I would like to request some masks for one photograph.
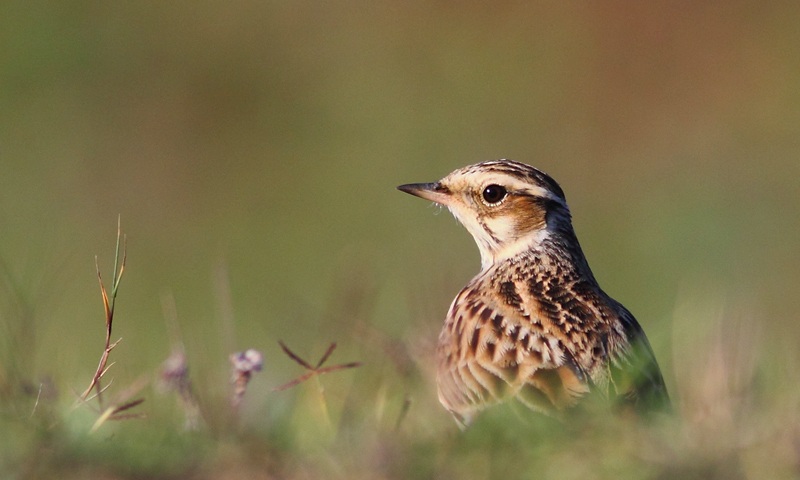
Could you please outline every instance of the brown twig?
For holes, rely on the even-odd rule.
[[[315,370],[311,365],[288,348],[283,342],[279,340],[278,342],[284,353],[297,363],[309,370]]]
[[[353,362],[322,368],[321,368],[333,352],[337,346],[335,342],[331,344],[321,358],[317,363],[316,367],[312,367],[311,364],[300,357],[292,351],[280,340],[279,344],[284,352],[293,360],[305,368],[308,372],[283,385],[273,388],[273,391],[282,391],[293,387],[304,382],[312,377],[337,371],[361,366],[361,362]]]

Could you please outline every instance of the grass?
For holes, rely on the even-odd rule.
[[[12,364],[4,364],[2,380],[3,478],[180,478],[197,479],[254,478],[577,478],[762,478],[798,478],[800,458],[796,392],[780,387],[791,382],[791,374],[769,378],[762,341],[747,311],[729,312],[708,293],[701,305],[688,301],[676,310],[676,319],[692,319],[703,324],[689,339],[676,336],[675,344],[689,346],[674,356],[676,379],[672,392],[677,414],[649,420],[599,413],[562,422],[531,413],[513,402],[489,410],[463,433],[433,401],[428,369],[421,366],[429,359],[418,359],[401,374],[385,342],[361,336],[384,356],[383,362],[361,361],[325,366],[337,346],[331,342],[316,363],[308,362],[280,341],[281,352],[307,372],[266,392],[247,392],[263,364],[262,353],[252,350],[231,355],[233,377],[210,391],[195,390],[191,378],[206,374],[192,370],[182,349],[175,349],[159,370],[160,389],[153,388],[145,371],[127,386],[113,381],[112,365],[117,369],[127,358],[111,340],[116,300],[126,263],[126,244],[118,229],[111,291],[107,291],[97,269],[105,315],[105,347],[89,387],[81,394],[61,394],[44,382],[13,383]],[[403,341],[395,350],[415,348]],[[117,361],[108,363],[113,350]],[[676,322],[675,329],[689,327]]]

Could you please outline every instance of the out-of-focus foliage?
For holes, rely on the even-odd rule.
[[[800,7],[794,2],[581,2],[461,4],[446,2],[7,2],[0,6],[0,427],[0,476],[12,478],[515,478],[764,478],[795,478],[800,475],[800,390],[797,386],[800,234],[800,88]],[[568,195],[578,236],[603,287],[632,310],[651,338],[681,419],[656,426],[605,418],[568,426],[502,407],[462,434],[435,401],[432,351],[447,305],[480,264],[471,238],[448,216],[394,190],[401,183],[434,180],[465,164],[502,156],[528,162],[554,175]],[[112,354],[110,398],[152,376],[179,344],[183,348],[203,427],[183,433],[186,404],[151,384],[141,392],[146,419],[111,422],[88,434],[97,417],[90,404],[75,407],[76,396],[88,385],[102,351],[104,322],[93,257],[105,273],[113,267],[113,242],[118,214],[128,238],[128,260],[118,299],[113,333],[123,339]],[[236,416],[231,411],[228,354],[251,347],[264,352],[265,369],[253,378]],[[280,339],[306,359],[316,359],[337,341],[331,365],[360,360],[362,366],[319,376],[281,393],[270,390],[305,372],[277,347]]]

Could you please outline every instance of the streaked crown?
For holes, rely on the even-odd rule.
[[[433,183],[403,185],[397,188],[403,191],[446,206],[473,236],[480,250],[483,270],[496,262],[512,257],[526,250],[536,247],[553,234],[572,230],[569,211],[564,194],[558,183],[545,173],[526,164],[506,159],[479,163],[456,170],[437,182]]]

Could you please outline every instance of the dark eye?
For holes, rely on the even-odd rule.
[[[482,196],[485,202],[491,205],[496,204],[500,202],[505,198],[507,194],[507,190],[502,185],[492,184],[485,187],[482,193]]]

